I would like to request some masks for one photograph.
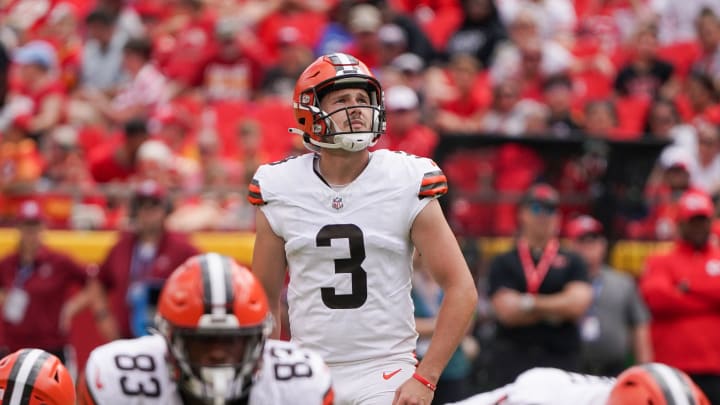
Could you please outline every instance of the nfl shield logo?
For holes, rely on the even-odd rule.
[[[341,197],[340,196],[336,196],[332,201],[332,208],[338,210],[342,208],[343,208],[343,201]]]

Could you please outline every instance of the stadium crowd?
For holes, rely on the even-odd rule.
[[[176,243],[187,256],[197,252],[181,233],[198,231],[254,230],[255,210],[246,200],[247,186],[259,165],[306,152],[301,139],[286,130],[296,125],[291,104],[297,77],[318,55],[343,51],[365,62],[384,87],[388,129],[375,146],[433,158],[444,137],[502,137],[507,142],[455,152],[441,163],[451,187],[446,207],[449,222],[458,236],[511,236],[528,227],[517,215],[558,215],[554,227],[538,227],[568,236],[574,244],[568,257],[588,256],[592,271],[574,270],[566,282],[592,283],[598,273],[611,271],[603,263],[608,235],[601,224],[589,217],[607,166],[607,142],[655,141],[664,146],[641,191],[642,212],[612,218],[613,238],[671,240],[679,238],[672,263],[684,263],[683,254],[713,280],[690,280],[663,255],[648,262],[653,274],[638,291],[632,279],[612,279],[627,305],[617,310],[619,299],[604,298],[616,312],[599,315],[614,319],[623,342],[614,346],[612,375],[634,360],[679,358],[686,354],[651,346],[647,328],[654,320],[672,318],[688,330],[717,321],[718,254],[712,237],[707,251],[696,218],[714,219],[714,205],[696,205],[697,196],[720,197],[720,3],[716,0],[310,0],[10,0],[0,4],[0,226],[17,226],[26,242],[0,265],[23,269],[25,259],[54,261],[70,269],[55,285],[63,298],[81,289],[84,293],[45,311],[30,299],[31,311],[60,326],[44,348],[62,359],[71,317],[90,304],[104,340],[143,334],[145,309],[131,305],[137,273],[161,282],[183,259],[157,253]],[[124,234],[95,278],[83,273],[74,262],[39,246],[41,229],[124,230],[137,221],[144,225]],[[499,306],[486,293],[478,308],[476,325],[453,358],[444,378],[460,382],[451,389],[467,394],[493,385],[483,368],[494,361],[482,352],[494,332],[493,313]],[[530,138],[583,141],[584,153],[549,165],[547,156],[517,140]],[[430,320],[420,337],[431,335],[439,292],[429,277],[414,283],[416,317]],[[682,369],[712,386],[720,377],[720,369],[684,363]],[[567,317],[577,324],[571,334],[588,333],[587,317],[605,309],[587,299],[587,310]],[[527,189],[541,181],[559,195],[534,206],[527,199]],[[18,288],[15,276],[1,277],[3,290]],[[4,313],[5,325],[21,322],[24,314]],[[508,312],[521,311],[521,285]],[[717,354],[700,343],[709,364]],[[694,245],[702,246],[702,260],[692,254]],[[11,295],[3,292],[0,301],[6,308]],[[474,272],[488,264],[469,262]],[[702,284],[700,298],[688,292]],[[494,293],[512,283],[490,286]],[[672,302],[683,304],[674,311],[665,306]],[[618,320],[618,310],[627,311],[626,319]],[[483,287],[486,275],[474,273]],[[489,199],[472,199],[472,195],[492,195]],[[662,296],[645,305],[642,298]],[[533,320],[548,327],[546,317]],[[698,310],[705,318],[690,320]],[[597,361],[587,369],[598,373]],[[157,295],[157,288],[140,292]]]

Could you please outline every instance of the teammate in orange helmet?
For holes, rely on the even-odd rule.
[[[70,374],[57,357],[45,351],[38,349],[21,349],[5,357],[0,360],[0,404],[9,405],[74,405],[76,400],[75,387]]]
[[[118,340],[96,348],[88,359],[83,380],[79,385],[80,403],[101,405],[130,404],[187,405],[192,404],[295,405],[300,397],[303,404],[328,405],[334,400],[329,371],[320,357],[289,342],[266,340],[273,324],[264,290],[253,274],[226,256],[210,253],[192,257],[172,273],[160,293],[155,334],[128,340]]]
[[[450,405],[711,405],[703,393],[686,374],[675,368],[659,363],[649,363],[628,368],[615,379],[574,373],[554,368],[535,368],[520,374],[514,382],[490,392],[479,394],[462,401]]]
[[[437,200],[447,192],[447,181],[442,171],[431,159],[385,150],[368,151],[385,131],[385,110],[381,85],[364,63],[349,54],[335,53],[319,57],[308,66],[297,81],[293,101],[297,127],[289,130],[301,136],[307,148],[314,152],[259,167],[249,187],[248,200],[259,207],[256,218],[256,237],[252,266],[267,291],[273,312],[278,311],[281,291],[288,268],[290,275],[288,294],[289,321],[292,340],[319,353],[331,368],[338,404],[399,404],[430,403],[439,376],[464,335],[475,307],[477,293],[469,270]],[[417,335],[410,292],[413,254],[415,248],[444,293],[435,331],[428,350],[418,365],[414,357]]]

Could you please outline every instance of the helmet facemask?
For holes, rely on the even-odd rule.
[[[319,148],[336,149],[341,149],[353,152],[362,150],[374,145],[386,129],[386,122],[382,91],[378,82],[373,78],[363,75],[349,76],[334,78],[308,90],[300,95],[300,103],[295,103],[294,108],[308,110],[312,115],[311,134],[301,132],[306,147],[311,150],[317,152]],[[331,111],[323,111],[320,105],[322,98],[330,92],[348,88],[354,88],[366,90],[370,101],[368,105],[359,105],[344,107]],[[336,124],[340,120],[350,121],[354,112],[363,109],[371,109],[371,125],[369,130],[357,131],[353,130],[351,125],[349,131],[341,131]]]
[[[161,332],[167,339],[171,354],[171,362],[177,367],[176,374],[180,389],[195,397],[203,400],[209,404],[224,404],[247,396],[262,364],[263,347],[272,327],[271,317],[264,324],[254,327],[221,329],[213,328],[174,328],[164,320],[159,321]]]

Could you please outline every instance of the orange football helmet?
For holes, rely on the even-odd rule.
[[[0,360],[0,403],[11,405],[74,405],[76,401],[75,387],[69,372],[57,357],[45,351],[38,349],[21,349],[5,357]]]
[[[272,329],[273,323],[266,295],[262,286],[253,274],[248,269],[237,264],[231,258],[213,253],[193,256],[174,271],[164,285],[159,297],[156,321],[158,330],[168,342],[173,375],[180,388],[188,394],[200,399],[218,402],[235,400],[247,396],[254,377],[260,366],[264,344]]]
[[[305,144],[310,150],[317,151],[321,148],[340,149],[359,151],[375,144],[380,135],[385,132],[386,122],[383,92],[379,82],[365,64],[354,57],[343,53],[333,53],[318,58],[305,69],[296,83],[293,100],[293,106],[298,128],[289,128],[290,132],[301,135]],[[348,88],[361,88],[366,90],[370,99],[369,105],[345,107],[334,111],[323,111],[320,106],[321,99],[328,92]],[[372,108],[372,122],[370,132],[356,132],[352,130],[343,132],[338,130],[330,116],[342,111],[349,116],[352,110],[359,108]]]
[[[610,394],[606,405],[710,405],[709,401],[704,394],[685,373],[675,368],[659,363],[650,363],[631,367],[620,374]]]

